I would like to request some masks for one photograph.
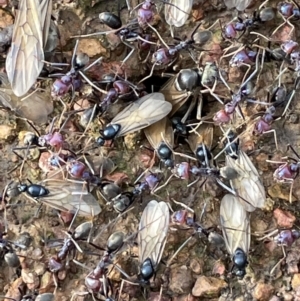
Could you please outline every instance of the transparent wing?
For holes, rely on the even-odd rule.
[[[30,93],[26,99],[26,101],[22,101],[22,97],[17,97],[14,93],[8,86],[4,88],[0,88],[0,105],[1,105],[12,110],[17,114],[22,117],[30,120],[37,124],[41,124],[46,123],[48,119],[48,115],[53,112],[53,102],[49,100],[49,94],[41,92],[37,90],[33,93]]]
[[[150,258],[155,267],[160,261],[165,246],[169,223],[169,210],[168,205],[164,202],[158,202],[152,199],[147,205],[143,212],[139,226],[138,240],[139,248],[139,259],[140,263],[144,263],[145,259]]]
[[[240,11],[243,11],[251,4],[252,0],[224,0],[225,5],[230,9],[235,8]]]
[[[47,93],[43,93],[39,91],[36,91],[30,95],[26,100],[27,101],[20,101],[18,106],[15,108],[17,114],[34,122],[37,124],[41,124],[46,123],[48,119],[48,115],[52,113],[53,111],[53,102],[49,100],[49,94]]]
[[[165,100],[170,103],[171,103],[172,107],[172,109],[169,115],[169,116],[173,116],[176,111],[187,101],[189,97],[192,93],[191,92],[183,91],[178,91],[175,86],[176,76],[171,77],[160,90],[161,93],[165,96]]]
[[[236,7],[238,2],[240,1],[238,0],[224,0],[224,2],[227,8],[231,9]]]
[[[154,149],[157,149],[159,146],[163,141],[162,137],[163,135],[164,139],[169,146],[173,147],[174,143],[174,134],[172,126],[170,120],[166,117],[144,129],[144,132],[149,142]]]
[[[195,153],[199,145],[201,145],[203,143],[208,147],[206,148],[211,149],[213,140],[213,126],[208,124],[201,124],[198,128],[196,132],[190,133],[189,137],[188,138],[188,143],[192,151]]]
[[[189,17],[189,15],[191,11],[193,3],[193,0],[170,0],[167,2],[173,5],[171,5],[165,4],[165,18],[167,23],[171,26],[179,27],[183,26]]]
[[[46,53],[50,53],[55,50],[56,46],[58,45],[59,39],[59,32],[58,28],[53,20],[50,20],[50,24],[49,28],[48,35],[46,43],[44,47],[45,59],[47,57]]]
[[[115,168],[116,167],[114,163],[110,158],[101,155],[99,156],[92,155],[94,156],[85,156],[86,164],[88,161],[89,168],[93,171],[95,175],[100,175],[100,177],[103,177],[111,173]]]
[[[15,21],[12,39],[12,43],[6,59],[6,69],[9,81],[11,84],[13,92],[18,96],[23,96],[32,86],[35,82],[43,67],[44,54],[43,51],[43,37],[41,21],[41,15],[38,0],[21,0],[19,3],[19,10]]]
[[[237,197],[231,194],[226,194],[221,201],[220,208],[220,219],[224,238],[227,250],[229,254],[233,255],[237,248],[241,248],[246,254],[248,253],[251,239],[250,226],[250,222],[248,213],[247,213]]]
[[[250,159],[245,152],[240,150],[238,154],[238,159],[236,160],[232,159],[230,156],[226,156],[226,165],[235,169],[240,176],[230,181],[232,188],[236,191],[238,195],[248,202],[246,202],[241,199],[242,204],[249,213],[255,210],[255,208],[261,208],[265,206],[266,196],[265,189],[262,183],[259,175],[257,170]]]
[[[11,96],[7,93],[6,92],[7,89],[4,89],[0,88],[0,105],[11,110],[14,110],[14,107],[11,101]]]
[[[117,137],[122,136],[127,134],[144,128],[151,125],[156,122],[168,115],[172,108],[171,104],[165,101],[164,95],[161,93],[153,93],[145,96],[137,100],[127,107],[122,111],[112,120],[110,124],[118,124],[121,126],[121,130],[117,135]]]
[[[2,72],[0,72],[0,78],[1,86],[5,86],[4,87],[9,85],[9,83],[8,78],[6,73]]]
[[[42,182],[41,184],[48,189],[50,193],[44,197],[38,199],[45,204],[58,210],[74,213],[78,211],[78,215],[81,216],[90,217],[98,215],[101,211],[100,205],[94,196],[88,191],[86,186],[84,182],[74,182],[63,180],[55,180],[49,179]]]
[[[43,32],[43,45],[45,46],[47,41],[50,25],[52,9],[52,0],[39,0],[40,4],[39,3],[39,7],[41,14],[41,25]]]

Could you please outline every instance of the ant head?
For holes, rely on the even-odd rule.
[[[101,136],[97,138],[96,141],[97,145],[100,146],[104,146],[105,142],[105,139],[104,141],[103,136],[102,138]]]
[[[111,234],[109,238],[108,237],[107,246],[108,252],[112,253],[115,252],[121,248],[124,242],[124,237],[125,237],[123,232],[113,232],[115,233]]]
[[[21,191],[21,193],[26,191],[28,187],[28,185],[26,184],[19,184],[17,187],[19,191],[20,193]]]
[[[150,258],[147,258],[142,264],[140,268],[140,277],[141,277],[143,281],[148,282],[153,276],[155,272],[154,269],[152,262]]]
[[[75,63],[74,61],[75,67],[74,65],[75,70],[79,70],[85,67],[89,62],[89,58],[87,54],[85,53],[78,53],[75,57]]]
[[[135,190],[134,188],[132,192],[133,196],[137,196],[141,194],[141,191],[140,190],[135,188]]]
[[[172,151],[164,142],[162,143],[161,144],[157,150],[157,152],[159,156],[162,160],[170,160],[170,158],[172,155]]]
[[[176,88],[180,91],[185,91],[183,90],[191,91],[195,89],[196,87],[200,85],[201,79],[201,78],[200,74],[196,71],[192,69],[181,69],[179,73],[176,80],[175,85],[176,83]]]
[[[24,145],[28,146],[29,145],[38,145],[38,141],[39,137],[35,134],[32,132],[26,132],[24,135],[23,139]]]
[[[168,159],[164,161],[164,164],[167,166],[165,167],[173,168],[174,166],[174,161],[172,159]]]

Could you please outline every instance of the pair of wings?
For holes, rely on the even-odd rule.
[[[167,116],[172,109],[172,105],[166,101],[164,95],[161,93],[153,93],[146,95],[131,104],[113,118],[109,125],[117,124],[121,126],[121,130],[117,133],[116,137],[124,136],[125,135],[145,128],[157,122]]]
[[[238,10],[239,11],[243,11],[251,4],[252,0],[224,0],[225,5],[230,9],[234,9],[234,8]]]
[[[165,246],[168,230],[170,217],[169,213],[169,209],[168,205],[164,202],[158,202],[155,200],[151,200],[147,205],[142,214],[139,226],[138,240],[139,250],[139,262],[142,263],[148,258],[151,260],[153,266],[156,267],[160,261],[162,256],[163,251]]]
[[[88,189],[88,188],[84,182],[76,181],[64,180],[48,179],[39,184],[43,185],[48,191],[49,189],[49,194],[39,198],[39,201],[51,207],[64,212],[77,213],[77,215],[87,217],[92,217],[97,215],[101,212],[101,208],[98,201]],[[26,196],[32,199],[27,193]]]
[[[231,194],[226,194],[221,201],[220,208],[220,220],[221,222],[223,235],[225,242],[226,247],[229,254],[234,255],[235,251],[239,248],[243,250],[247,254],[249,250],[251,238],[250,227],[250,222],[249,215],[239,200],[239,198]]]
[[[47,40],[50,24],[52,5],[52,0],[21,0],[19,3],[19,8],[14,26],[12,38],[12,44],[6,59],[6,69],[9,81],[16,96],[20,97],[27,93],[28,91],[36,81],[43,67],[44,53],[43,49]]]
[[[239,176],[231,180],[230,181],[232,187],[240,198],[240,200],[246,211],[251,212],[255,210],[255,208],[260,208],[264,207],[266,199],[266,192],[256,168],[250,159],[245,152],[239,150],[238,154],[238,158],[235,160],[227,155],[226,158],[226,166],[230,167],[236,170]]]
[[[165,18],[167,23],[171,26],[180,27],[184,25],[189,17],[193,4],[193,0],[169,0],[169,1],[165,3]]]

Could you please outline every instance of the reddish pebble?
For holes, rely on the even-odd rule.
[[[273,214],[279,227],[284,228],[292,228],[296,220],[295,216],[290,213],[290,212],[282,210],[278,208],[274,210]]]

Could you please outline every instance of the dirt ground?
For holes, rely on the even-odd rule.
[[[248,102],[241,105],[246,123],[237,115],[231,127],[239,128],[241,146],[248,154],[258,170],[267,193],[267,202],[264,208],[255,210],[251,215],[251,243],[249,251],[247,273],[242,280],[230,273],[232,268],[231,258],[224,245],[211,243],[204,234],[196,233],[194,229],[182,230],[170,227],[164,252],[155,277],[146,288],[128,283],[117,269],[111,266],[108,274],[113,288],[112,299],[117,300],[240,300],[300,300],[299,241],[284,250],[268,239],[260,240],[268,230],[280,228],[298,228],[300,188],[299,177],[294,180],[291,203],[289,199],[290,184],[274,182],[273,173],[279,165],[265,161],[281,161],[284,156],[296,157],[291,151],[287,151],[287,144],[292,145],[296,151],[300,151],[299,135],[300,131],[299,122],[300,106],[298,102],[299,93],[297,89],[285,116],[280,116],[285,107],[280,107],[272,126],[277,135],[278,148],[277,150],[273,133],[269,133],[258,137],[253,135],[249,125],[257,114],[265,111],[265,106]],[[143,133],[137,132],[115,141],[112,147],[95,148],[93,142],[99,135],[99,130],[129,102],[122,100],[111,106],[106,113],[95,118],[85,132],[78,114],[60,115],[75,109],[71,103],[71,92],[63,97],[62,101],[51,99],[50,92],[54,74],[60,72],[53,67],[48,67],[48,72],[40,81],[44,92],[43,101],[51,103],[47,113],[43,102],[39,108],[32,102],[21,105],[18,99],[12,106],[12,110],[0,110],[0,186],[4,188],[11,181],[36,183],[46,178],[46,172],[41,170],[40,150],[32,150],[23,167],[21,157],[26,156],[26,150],[16,150],[18,156],[13,152],[14,148],[22,146],[22,131],[33,131],[24,118],[30,119],[34,111],[37,117],[33,122],[41,133],[46,133],[53,118],[57,117],[54,129],[58,129],[66,117],[71,116],[63,131],[67,138],[68,148],[76,153],[84,148],[90,157],[108,155],[115,165],[113,171],[107,174],[106,179],[120,184],[124,190],[130,190],[139,175],[151,165],[153,171],[161,170],[163,184],[172,173],[165,167],[160,168],[158,160],[151,164],[153,152],[140,146],[150,146]],[[7,239],[11,241],[24,241],[24,233],[28,233],[31,238],[27,250],[15,249],[21,261],[21,269],[9,267],[1,256],[0,287],[0,299],[22,300],[18,287],[23,289],[22,294],[45,293],[55,293],[55,300],[93,300],[93,296],[87,292],[84,282],[86,275],[96,266],[103,251],[83,242],[81,246],[85,253],[76,252],[77,265],[71,260],[68,266],[55,275],[58,286],[56,292],[54,277],[48,268],[49,259],[57,253],[57,249],[49,247],[48,242],[54,239],[63,239],[68,228],[59,218],[56,211],[44,205],[35,218],[38,205],[20,194],[1,207],[2,232],[8,224]],[[201,181],[187,188],[188,181],[173,178],[166,186],[153,195],[147,192],[135,201],[132,209],[117,219],[118,213],[108,206],[102,196],[98,197],[102,212],[93,219],[92,243],[105,248],[108,236],[115,231],[123,231],[128,239],[121,251],[115,256],[115,261],[130,277],[130,282],[135,282],[139,271],[138,247],[134,239],[143,210],[151,199],[167,202],[174,211],[181,208],[173,200],[183,203],[195,211],[197,221],[206,229],[212,229],[222,235],[220,220],[220,201],[226,192],[211,179],[201,188]],[[299,20],[291,19],[295,31],[286,23],[271,37],[273,30],[284,21],[277,11],[278,1],[269,0],[265,7],[273,7],[276,14],[274,19],[250,30],[270,38],[270,46],[264,37],[255,41],[258,35],[247,32],[237,41],[224,40],[219,21],[211,30],[212,36],[210,40],[192,50],[197,57],[201,54],[198,67],[204,67],[207,62],[216,62],[231,89],[237,90],[248,67],[229,67],[230,56],[220,59],[226,48],[245,44],[252,49],[257,49],[253,44],[259,45],[263,49],[279,48],[283,41],[291,39],[297,41],[300,30]],[[106,11],[120,13],[123,24],[136,17],[136,9],[129,15],[125,1],[55,1],[53,3],[53,15],[60,33],[60,43],[47,59],[52,62],[70,62],[76,40],[75,36],[111,30],[99,22],[98,14]],[[95,82],[103,80],[104,74],[115,73],[135,84],[150,72],[152,65],[143,52],[139,58],[137,51],[121,67],[121,61],[130,51],[115,34],[79,38],[78,52],[86,52],[92,62],[101,56],[103,60],[85,73]],[[203,31],[219,19],[223,26],[239,14],[237,10],[227,8],[221,0],[207,1],[195,0],[190,17],[184,26],[175,29],[175,36],[183,39],[190,34],[198,23],[202,22],[198,32]],[[255,90],[250,97],[265,103],[269,93],[276,84],[281,61],[269,60],[266,54],[264,64],[254,78]],[[165,79],[161,77],[162,72],[174,73],[180,69],[196,67],[188,52],[183,50],[176,62],[165,70],[156,68],[153,76],[145,82],[147,92],[158,91]],[[155,1],[157,6],[154,26],[168,45],[176,44],[164,19],[163,9],[164,3]],[[103,95],[86,84],[80,92],[75,92],[75,102],[85,98],[92,105],[104,99]],[[223,107],[210,93],[203,93],[204,104],[202,112],[203,116],[210,117]],[[0,9],[0,26],[4,28],[14,22],[12,7],[19,1],[12,1]],[[292,91],[296,76],[294,70],[288,70],[280,77],[287,91]],[[181,137],[175,140],[175,152],[194,156],[185,140]],[[218,154],[222,149],[220,126],[214,126],[213,155]],[[215,92],[223,99],[230,99],[230,91],[219,80]],[[187,238],[192,238],[173,260],[170,266],[166,267],[167,262]],[[250,17],[261,2],[254,1],[253,5],[244,12]],[[6,50],[1,54],[0,67],[5,68]],[[223,155],[216,160],[219,167],[224,166],[225,160]],[[87,219],[78,216],[72,229]],[[184,158],[177,154],[176,163],[182,162]],[[287,256],[274,268],[277,263],[284,257],[284,251]],[[98,84],[105,90],[106,84]],[[131,3],[134,8],[139,3]]]

